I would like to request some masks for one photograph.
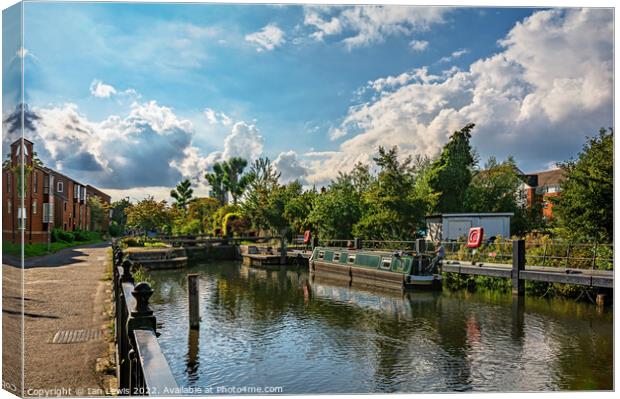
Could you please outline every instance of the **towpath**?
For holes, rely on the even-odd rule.
[[[15,260],[8,257],[3,261],[3,369],[5,386],[13,387],[21,394],[21,331],[24,330],[24,359],[25,363],[24,396],[80,396],[101,395],[106,384],[103,374],[96,371],[97,358],[106,358],[108,351],[108,317],[105,310],[109,308],[111,282],[107,280],[109,267],[109,244],[101,243],[65,249],[51,255],[27,259],[23,273],[24,299],[24,311],[23,328],[21,321],[22,303],[21,299],[22,270],[15,266]]]

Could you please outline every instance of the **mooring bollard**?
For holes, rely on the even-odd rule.
[[[513,240],[512,272],[512,294],[514,295],[523,296],[525,293],[525,281],[520,278],[520,272],[525,269],[525,241],[521,239],[519,240]]]
[[[190,329],[198,329],[200,320],[199,309],[199,295],[198,274],[188,274],[188,291],[189,315],[189,319]]]

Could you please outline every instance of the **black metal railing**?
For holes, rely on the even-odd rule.
[[[149,284],[145,282],[135,284],[131,273],[132,261],[125,258],[124,254],[117,241],[112,243],[114,268],[115,328],[115,338],[117,349],[117,364],[118,394],[123,395],[136,395],[140,396],[155,395],[176,396],[178,392],[178,386],[157,341],[156,319],[149,305],[149,299],[153,292]]]

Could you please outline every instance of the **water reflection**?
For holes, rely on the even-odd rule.
[[[395,293],[345,285],[325,279],[313,279],[304,271],[265,270],[224,262],[194,267],[190,271],[200,273],[201,315],[200,332],[190,333],[188,327],[186,273],[175,271],[160,271],[152,274],[156,284],[152,302],[159,321],[163,321],[161,340],[163,349],[180,384],[190,386],[282,386],[285,393],[431,392],[480,390],[493,391],[580,389],[612,389],[612,312],[597,314],[594,306],[564,301],[546,301],[494,293],[485,294],[434,292]]]

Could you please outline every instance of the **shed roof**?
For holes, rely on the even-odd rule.
[[[505,212],[503,213],[450,213],[438,214],[430,215],[426,216],[426,219],[439,218],[465,217],[509,217],[514,216],[515,213]]]

